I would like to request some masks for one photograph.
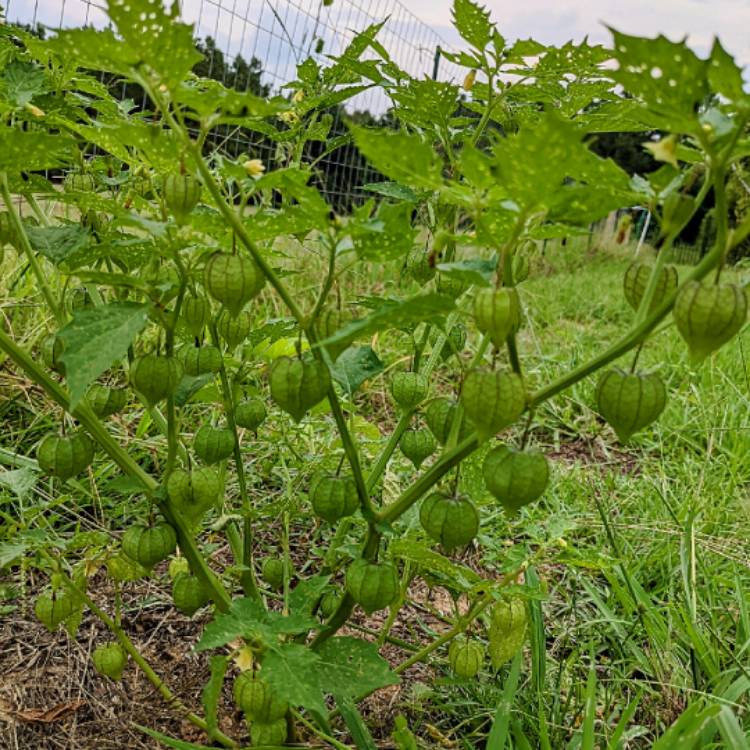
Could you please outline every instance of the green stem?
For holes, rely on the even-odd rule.
[[[69,397],[57,382],[51,379],[37,363],[2,330],[0,330],[0,350],[4,351],[33,381],[44,389],[48,396],[79,421],[95,441],[125,473],[139,481],[147,495],[154,496],[159,486],[155,479],[145,472],[123,448],[113,439],[104,426],[85,402],[80,403],[75,409],[71,409]],[[231,598],[219,580],[208,567],[197,546],[190,530],[179,514],[173,513],[170,504],[158,499],[158,504],[161,511],[176,530],[180,547],[194,573],[211,589],[214,602],[220,611],[227,611],[231,603]]]
[[[112,619],[105,611],[98,607],[85,591],[78,587],[72,579],[60,569],[58,564],[57,569],[60,573],[64,585],[72,591],[114,635],[120,644],[132,659],[170,707],[200,729],[207,732],[208,726],[204,719],[191,711],[184,704],[171,690],[145,659],[117,621]],[[216,729],[212,734],[212,738],[229,748],[238,748],[239,744]],[[59,562],[53,559],[55,563]]]
[[[194,143],[186,129],[178,122],[164,102],[161,96],[148,81],[138,75],[138,80],[157,105],[170,128],[183,137],[183,141],[219,211],[236,236],[248,251],[258,267],[278,294],[293,316],[304,329],[305,322],[304,315],[290,293],[254,244],[240,218],[232,207],[225,199],[219,186],[202,157],[199,147]],[[375,513],[367,491],[356,448],[349,433],[333,382],[328,389],[328,398],[356,484],[364,518],[372,518]],[[318,340],[313,327],[306,327],[305,332],[315,357],[320,361],[324,361],[322,351],[316,345]]]
[[[401,494],[399,498],[381,511],[378,515],[379,521],[391,524],[397,519],[447,473],[475,450],[480,445],[476,433],[472,433],[451,450],[443,453],[438,461],[434,464]]]
[[[228,425],[234,436],[234,444],[233,451],[243,513],[242,554],[241,561],[243,568],[241,575],[241,584],[246,595],[259,602],[262,600],[256,581],[253,563],[253,511],[249,498],[238,432],[234,414],[235,407],[232,392],[223,358],[219,372],[225,414]],[[211,321],[210,326],[211,336],[215,343],[219,345],[219,338],[215,324]]]
[[[0,191],[23,251],[27,259],[41,291],[50,310],[53,314],[59,325],[63,325],[65,321],[64,313],[56,300],[34,251],[17,210],[13,202],[9,186],[6,172],[0,172]]]
[[[527,408],[533,408],[615,360],[642,342],[645,338],[671,310],[679,289],[666,298],[662,304],[641,323],[636,325],[619,340],[595,357],[530,395]],[[708,255],[687,274],[686,281],[702,279],[720,259],[720,248],[717,244]]]

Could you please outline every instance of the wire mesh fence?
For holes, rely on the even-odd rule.
[[[310,56],[325,65],[326,56],[342,53],[356,34],[372,24],[386,21],[377,38],[398,65],[413,77],[435,76],[441,80],[460,80],[457,67],[440,56],[440,51],[451,47],[436,31],[417,17],[398,0],[335,0],[329,6],[318,0],[182,0],[183,20],[194,24],[196,37],[206,57],[200,72],[241,90],[251,89],[260,94],[280,93],[284,84],[296,77],[296,66]],[[82,26],[106,27],[108,19],[102,2],[91,0],[6,0],[7,21],[55,29]],[[316,161],[322,191],[336,210],[344,211],[371,195],[362,187],[373,178],[373,173],[354,146],[349,143]],[[232,132],[215,133],[215,142],[232,155],[244,153],[270,162],[275,158],[275,144],[246,130],[237,129]],[[373,87],[347,102],[346,111],[364,122],[378,120],[387,110],[390,103],[382,90]],[[330,136],[346,132],[341,109],[336,109]]]

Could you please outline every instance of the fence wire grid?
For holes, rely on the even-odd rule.
[[[434,76],[441,80],[460,81],[458,66],[440,57],[441,50],[452,51],[451,44],[397,0],[335,0],[328,7],[318,0],[181,0],[182,20],[194,24],[196,39],[200,41],[207,58],[208,75],[212,74],[214,63],[223,67],[223,83],[236,85],[227,75],[238,55],[253,69],[259,70],[261,85],[274,93],[279,93],[283,84],[296,79],[296,65],[311,56],[324,66],[328,55],[337,55],[344,51],[355,35],[374,23],[386,22],[378,38],[398,65],[414,77]],[[109,21],[102,3],[92,0],[5,0],[7,22],[57,29],[84,26],[107,27]],[[321,190],[336,211],[346,211],[372,194],[362,188],[373,179],[373,172],[355,148],[348,144],[317,161]],[[216,141],[230,155],[247,154],[271,163],[275,157],[275,145],[248,131],[216,133]],[[369,113],[375,117],[383,116],[390,102],[381,90],[374,88],[355,96],[346,105],[347,112]],[[343,132],[341,116],[337,109],[331,132]],[[209,37],[214,43],[207,48],[206,41]]]

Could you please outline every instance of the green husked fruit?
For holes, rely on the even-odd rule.
[[[146,568],[125,554],[121,552],[107,559],[106,564],[107,572],[112,579],[120,583],[142,579],[148,576],[150,571]]]
[[[448,296],[455,300],[457,298],[469,288],[469,284],[463,280],[453,275],[440,274],[438,278],[438,290],[440,294]]]
[[[493,669],[497,670],[515,656],[522,647],[526,637],[527,619],[526,603],[518,597],[496,603],[490,613],[489,644],[489,653]]]
[[[342,310],[334,308],[328,308],[323,310],[318,318],[316,325],[317,331],[321,340],[324,340],[332,336],[354,319],[351,313],[346,310]],[[350,346],[350,342],[340,342],[342,343],[326,344],[325,347],[329,354],[331,360],[335,362],[342,352]]]
[[[222,362],[222,356],[220,350],[213,346],[208,345],[199,347],[193,346],[186,346],[181,349],[179,355],[185,373],[190,376],[195,376],[212,373],[218,373],[221,368]]]
[[[288,703],[279,697],[266,681],[259,676],[249,671],[240,674],[235,680],[233,688],[234,698],[237,705],[250,721],[262,724],[272,723],[284,718],[289,708]]]
[[[234,415],[236,425],[255,432],[265,420],[267,416],[267,411],[264,402],[259,397],[251,397],[237,404]]]
[[[69,618],[72,614],[78,610],[78,604],[73,596],[66,592],[47,592],[40,595],[35,602],[35,615],[39,620],[50,632],[54,632],[60,624]]]
[[[216,319],[216,326],[218,334],[230,349],[234,349],[245,341],[249,335],[252,329],[252,315],[247,311],[241,311],[235,316],[231,314],[228,310],[222,310]]]
[[[254,721],[250,727],[250,733],[251,745],[254,747],[264,747],[281,746],[286,742],[288,730],[286,718],[282,718],[272,722],[262,722]]]
[[[479,515],[476,507],[472,501],[466,497],[460,496],[453,496],[437,492],[431,494],[423,500],[419,516],[421,524],[430,537],[441,544],[447,550],[465,546],[476,536],[479,528]]]
[[[337,476],[333,474],[328,474],[317,477],[310,488],[310,498],[313,509],[316,515],[331,523],[335,523],[343,517],[352,515],[359,508],[359,500],[356,483],[351,476]]]
[[[187,328],[194,337],[200,337],[204,329],[210,318],[211,310],[210,302],[205,297],[190,295],[186,295],[183,299],[181,309],[181,316]]]
[[[189,573],[178,573],[173,582],[172,593],[174,605],[179,611],[188,616],[192,616],[197,610],[204,606],[210,601],[211,595],[210,589],[196,576]]]
[[[265,283],[265,277],[262,272],[251,258],[233,254],[217,252],[207,261],[204,273],[204,286],[212,297],[226,308],[232,316],[238,316],[243,307],[252,299],[259,294]]]
[[[413,409],[421,403],[427,395],[429,387],[427,379],[425,376],[415,372],[400,372],[393,375],[390,386],[392,395],[394,400],[402,409],[407,410]]]
[[[40,345],[40,352],[41,358],[46,367],[63,375],[65,374],[65,367],[61,359],[64,348],[63,341],[54,334],[50,334],[43,339]]]
[[[687,344],[689,349],[691,360],[697,363],[719,348],[741,330],[747,318],[748,312],[748,294],[744,288],[736,284],[712,284],[690,280],[679,291],[674,305],[673,314],[678,331]]]
[[[198,429],[195,435],[193,446],[196,455],[203,461],[208,464],[218,463],[232,455],[235,445],[235,434],[230,428],[215,428],[210,425],[204,425]]]
[[[149,406],[153,406],[173,393],[183,378],[183,366],[176,358],[152,354],[148,354],[133,360],[130,371],[130,382],[133,388],[144,397]]]
[[[94,192],[96,185],[93,175],[83,172],[69,172],[65,177],[63,183],[65,189],[70,191],[79,192]]]
[[[179,222],[185,222],[199,203],[202,189],[201,182],[194,176],[187,174],[167,175],[163,182],[162,195],[166,206]]]
[[[519,450],[503,445],[488,452],[483,463],[483,479],[488,490],[508,512],[513,512],[538,499],[543,493],[549,480],[549,468],[547,460],[541,452],[530,450]]]
[[[274,590],[279,590],[283,587],[284,575],[284,564],[283,559],[272,557],[264,559],[261,571],[261,578]]]
[[[464,637],[457,637],[451,643],[449,649],[449,662],[452,670],[459,678],[469,679],[475,677],[481,669],[485,659],[485,649],[479,642],[470,640]]]
[[[89,405],[94,413],[101,419],[105,418],[121,411],[127,403],[128,396],[125,388],[114,388],[95,383],[87,390],[86,397]]]
[[[521,320],[521,310],[517,292],[514,288],[501,287],[497,289],[491,288],[482,289],[476,294],[474,302],[474,315],[477,327],[481,332],[488,335],[497,349],[504,345],[508,336],[518,330]]]
[[[513,282],[517,285],[528,279],[530,271],[530,264],[528,255],[524,251],[519,251],[514,254],[512,265],[513,277]]]
[[[190,565],[186,558],[182,557],[173,557],[170,561],[168,567],[168,576],[173,582],[179,574],[186,573],[190,573]]]
[[[449,331],[440,353],[441,360],[445,362],[453,356],[459,355],[465,347],[467,339],[467,332],[466,327],[462,324],[456,323]]]
[[[325,619],[331,617],[341,604],[342,598],[342,594],[336,590],[332,590],[326,592],[322,597],[320,603],[320,612]]]
[[[88,436],[82,432],[77,432],[69,436],[61,436],[51,433],[44,437],[37,448],[37,458],[40,468],[51,475],[59,478],[64,481],[83,472],[93,462],[94,452],[94,445]]]
[[[638,261],[634,261],[628,268],[625,274],[623,282],[623,289],[626,300],[633,310],[637,311],[648,285],[653,268],[651,264]],[[671,265],[664,265],[659,274],[654,292],[648,312],[650,313],[657,309],[664,301],[668,297],[678,289],[678,275],[676,267]]]
[[[399,580],[396,568],[391,562],[377,563],[362,559],[358,559],[351,563],[346,572],[346,590],[367,614],[386,608],[397,599],[399,592]]]
[[[597,385],[596,398],[599,412],[615,431],[621,443],[627,442],[632,435],[650,424],[658,418],[666,405],[666,389],[661,379],[654,373],[630,373],[618,368],[612,368],[602,374]]]
[[[208,467],[204,467],[188,471],[177,469],[172,471],[167,481],[167,492],[173,507],[192,523],[199,521],[206,512],[217,503],[221,489],[221,484],[218,476],[214,470]]]
[[[177,539],[175,529],[166,522],[160,522],[148,527],[140,524],[132,526],[124,533],[122,540],[122,550],[130,558],[149,570],[173,553],[176,547]]]
[[[526,405],[526,397],[523,381],[516,373],[484,370],[472,370],[465,379],[461,395],[461,400],[466,416],[475,426],[480,438],[487,439],[515,422],[522,414]]]
[[[425,419],[430,430],[435,437],[439,444],[444,445],[449,438],[453,423],[458,414],[458,406],[455,402],[448,398],[437,398],[429,403],[425,410]],[[468,435],[469,431],[464,419],[459,430],[458,440],[461,440]]]
[[[436,274],[436,270],[432,262],[430,253],[419,247],[414,247],[408,254],[404,267],[404,274],[421,284],[425,284],[431,280]]]
[[[294,420],[299,422],[308,410],[324,399],[330,386],[330,374],[325,364],[309,357],[300,358],[281,357],[273,363],[270,373],[270,389],[272,397],[279,407],[291,415]]]
[[[414,465],[416,469],[419,469],[425,459],[432,455],[436,449],[436,442],[430,430],[423,428],[415,430],[406,430],[399,441],[399,447],[402,452]]]
[[[128,661],[128,655],[119,643],[114,643],[104,644],[99,646],[92,652],[92,659],[95,669],[102,675],[117,681],[121,679],[123,673]]]

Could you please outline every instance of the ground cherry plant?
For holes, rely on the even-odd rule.
[[[1,26],[0,240],[25,263],[48,314],[49,329],[31,349],[0,328],[0,351],[59,408],[59,429],[39,441],[35,460],[58,488],[104,461],[119,468],[132,499],[132,517],[105,543],[85,549],[37,543],[29,561],[46,574],[50,585],[36,600],[35,614],[50,631],[64,625],[72,635],[88,609],[112,634],[92,652],[95,669],[113,680],[138,667],[166,699],[216,746],[282,745],[308,735],[341,748],[341,716],[354,734],[360,730],[356,704],[416,663],[446,658],[457,678],[472,679],[488,662],[497,670],[521,652],[527,629],[526,597],[539,594],[523,575],[541,554],[554,554],[556,537],[510,556],[500,568],[479,573],[459,558],[481,529],[485,492],[510,515],[543,498],[551,478],[547,458],[530,441],[537,407],[585,379],[614,440],[625,442],[657,420],[670,395],[659,373],[638,369],[639,354],[673,320],[695,365],[737,335],[747,319],[747,290],[721,277],[725,261],[750,233],[750,219],[731,223],[725,184],[734,164],[748,155],[750,104],[738,66],[717,41],[705,60],[683,43],[613,34],[612,48],[569,44],[557,49],[526,40],[509,44],[473,0],[456,0],[452,14],[465,50],[444,55],[467,73],[461,83],[413,78],[398,67],[378,40],[379,25],[366,29],[324,67],[308,58],[280,94],[264,99],[191,74],[200,59],[191,29],[157,0],[107,0],[112,28],[62,30],[43,41],[16,28]],[[633,204],[648,207],[659,222],[655,259],[634,261],[623,281],[623,295],[634,311],[630,325],[593,359],[573,365],[550,382],[536,382],[519,336],[526,317],[523,284],[540,241],[586,234],[591,223]],[[181,703],[132,642],[122,624],[121,592],[168,559],[174,605],[181,613],[212,612],[196,648],[213,655],[200,716]],[[349,138],[383,178],[365,187],[373,196],[346,216],[334,215],[324,199],[308,144],[322,141],[326,153],[343,145],[328,139],[332,108],[375,86],[391,99],[390,127],[364,128],[351,121]],[[289,494],[300,495],[324,551],[295,571],[287,535],[279,554],[261,556],[256,540],[266,532],[255,489],[268,470],[253,460],[262,445]],[[390,664],[379,652],[418,578],[450,590],[457,602],[455,615],[435,638],[415,645],[403,663]],[[662,166],[647,177],[632,177],[588,148],[590,137],[601,131],[659,131],[662,137],[645,144]],[[715,206],[715,243],[698,264],[680,275],[668,261],[673,243],[710,194]],[[396,419],[383,437],[358,413],[385,367],[375,348],[387,336],[401,348],[386,377]],[[252,131],[277,142],[276,160],[265,164],[252,154],[230,161],[216,144],[219,128]],[[149,459],[122,443],[110,420],[129,411],[142,414],[139,432],[162,436]],[[219,696],[226,682],[248,722],[248,736],[229,737],[220,729]],[[113,98],[100,72],[141,87],[146,109]],[[106,607],[93,600],[86,583],[103,566],[117,594]],[[219,566],[206,549],[223,537],[233,559]],[[398,472],[399,487],[383,478],[402,453],[414,470]],[[375,634],[346,627],[383,609]],[[382,294],[382,279],[398,279],[397,294]],[[314,447],[305,460],[295,446],[301,437]],[[175,748],[196,746],[160,736]]]

